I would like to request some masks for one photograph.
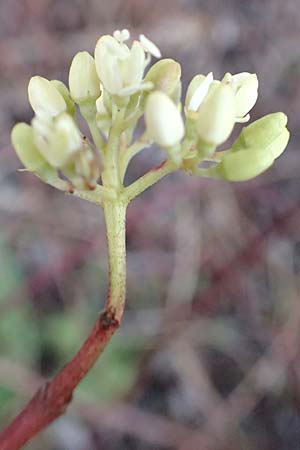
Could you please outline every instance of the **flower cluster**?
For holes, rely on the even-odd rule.
[[[19,157],[27,170],[34,172],[46,182],[62,189],[72,191],[75,184],[79,189],[91,189],[95,188],[100,172],[100,159],[92,145],[80,131],[75,119],[75,105],[65,85],[57,80],[50,81],[36,75],[29,81],[28,92],[29,101],[35,114],[30,126],[24,123],[17,124],[12,131],[12,141]],[[69,182],[64,181],[69,178]]]
[[[173,59],[161,59],[161,54],[156,45],[143,35],[129,46],[130,34],[128,30],[117,31],[112,35],[105,35],[98,40],[93,58],[87,51],[77,53],[71,64],[69,74],[69,89],[61,82],[36,76],[30,79],[28,90],[29,101],[35,114],[30,126],[23,123],[16,125],[12,132],[12,141],[18,155],[27,170],[34,172],[43,180],[63,190],[89,191],[99,187],[100,177],[103,188],[117,196],[126,189],[123,182],[127,167],[132,157],[144,148],[156,143],[166,151],[169,171],[179,169],[198,175],[207,176],[235,181],[245,180],[256,176],[268,168],[283,151],[289,141],[289,133],[286,127],[287,119],[283,113],[270,114],[243,128],[241,134],[231,147],[224,151],[217,151],[219,146],[228,139],[236,123],[244,123],[250,120],[250,112],[256,102],[258,94],[258,80],[256,75],[246,72],[235,74],[226,73],[221,80],[214,79],[213,74],[204,75],[198,74],[191,80],[182,107],[181,98],[181,66]],[[77,106],[88,125],[92,140],[88,138],[80,131],[75,113]],[[136,126],[143,116],[146,130],[139,138],[134,137]],[[147,70],[152,57],[160,59]],[[209,168],[200,164],[210,160]],[[142,180],[139,191],[143,191]]]

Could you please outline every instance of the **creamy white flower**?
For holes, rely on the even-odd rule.
[[[233,75],[227,72],[222,81],[230,86],[234,94],[236,113],[235,122],[244,122],[248,121],[250,117],[249,112],[256,102],[258,95],[258,80],[256,74],[252,74],[245,72]],[[189,111],[196,112],[199,108],[213,86],[217,86],[221,82],[218,80],[214,80],[212,72],[210,72],[206,77],[203,75],[198,75],[193,78],[188,88],[185,103],[187,112]]]
[[[124,38],[128,38],[124,30],[121,32],[117,31],[114,35],[115,37],[108,35],[101,37],[96,44],[95,53],[95,60],[97,73],[104,87],[111,95],[126,96],[131,95],[139,91],[149,89],[153,86],[148,82],[143,82],[144,71],[150,60],[150,51],[145,52],[143,45],[138,41],[134,41],[130,49],[124,42]],[[150,46],[149,41],[145,38]],[[151,51],[155,51],[152,47]]]
[[[145,122],[148,136],[154,140],[158,144],[163,147],[171,147],[180,142],[184,135],[185,130],[183,121],[180,113],[174,102],[164,93],[160,91],[155,91],[149,95],[146,103],[145,112]]]
[[[82,147],[82,139],[79,131],[73,119],[67,113],[63,112],[55,118],[49,119],[49,117],[43,116],[36,116],[32,121],[32,125],[34,132],[34,140],[35,144],[45,159],[52,167],[61,168],[69,161],[70,157]]]
[[[28,95],[29,101],[36,115],[44,115],[54,117],[58,115],[66,110],[66,103],[64,99],[53,84],[48,80],[42,77],[38,76],[33,76],[30,80],[28,87]]]

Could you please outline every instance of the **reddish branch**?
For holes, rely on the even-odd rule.
[[[18,450],[40,431],[65,412],[68,405],[72,399],[73,391],[82,379],[92,367],[116,330],[119,326],[119,321],[116,317],[120,315],[109,306],[100,316],[93,328],[91,333],[78,352],[61,370],[53,379],[40,388],[18,416],[13,421],[0,435],[0,450]]]

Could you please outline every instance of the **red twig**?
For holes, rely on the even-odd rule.
[[[73,359],[67,363],[53,379],[40,388],[18,416],[13,421],[0,435],[0,450],[18,450],[40,431],[65,412],[66,409],[72,398],[73,392],[76,387],[82,379],[92,367],[116,330],[119,326],[119,322],[116,318],[117,312],[109,306],[100,316],[93,328],[89,336]]]

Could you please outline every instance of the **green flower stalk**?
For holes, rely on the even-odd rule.
[[[198,74],[191,80],[185,99],[181,100],[181,66],[173,59],[161,59],[148,70],[152,57],[160,59],[161,54],[156,45],[143,35],[129,46],[130,34],[128,30],[117,31],[113,35],[102,36],[96,44],[94,58],[88,52],[79,52],[72,61],[69,73],[69,89],[60,81],[34,76],[29,82],[28,95],[34,114],[31,124],[17,124],[12,131],[12,143],[24,167],[45,182],[58,189],[94,203],[103,208],[106,225],[109,260],[109,288],[105,307],[88,338],[74,358],[60,371],[54,379],[39,391],[15,420],[0,436],[0,450],[18,449],[32,437],[64,412],[77,385],[91,368],[120,324],[124,308],[126,288],[126,261],[125,230],[127,205],[137,196],[169,173],[179,170],[200,176],[236,181],[253,178],[269,168],[285,149],[289,139],[286,116],[282,113],[270,114],[243,128],[239,137],[228,150],[220,152],[217,147],[228,139],[236,123],[248,122],[258,94],[257,75],[245,72],[233,75],[227,72],[221,80],[215,80],[211,72],[207,75]],[[154,142],[165,151],[165,161],[129,185],[123,184],[129,163],[142,150],[150,147]],[[85,136],[80,130],[75,111],[76,107],[86,121],[90,131],[90,137]],[[145,128],[141,136],[136,136],[136,126],[143,117]],[[201,164],[208,161],[211,165],[206,168]]]

